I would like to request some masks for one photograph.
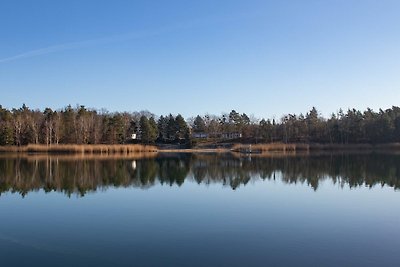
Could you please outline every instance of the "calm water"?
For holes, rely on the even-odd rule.
[[[76,159],[64,156],[15,158],[2,156],[0,160],[0,266],[250,266],[400,266],[400,156],[376,154],[354,155],[324,155],[308,157],[240,158],[229,156],[179,154],[149,159]]]

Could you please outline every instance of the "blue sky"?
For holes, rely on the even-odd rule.
[[[343,108],[387,108],[400,103],[400,1],[343,0],[305,1],[205,0],[199,1],[74,1],[38,1],[1,0],[0,5],[0,104],[6,107],[19,107],[24,103],[33,108],[60,108],[70,104],[83,104],[89,107],[105,108],[111,111],[126,111],[149,110],[157,114],[180,113],[187,117],[198,114],[227,112],[233,109],[260,117],[279,117],[283,114],[306,112],[314,105],[325,115]]]

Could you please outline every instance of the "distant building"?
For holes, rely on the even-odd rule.
[[[222,133],[221,136],[222,139],[237,139],[242,137],[242,134],[238,132],[230,132],[226,133]]]
[[[131,138],[132,140],[136,140],[138,137],[136,133],[132,133],[134,134],[131,134]]]
[[[235,132],[217,133],[212,133],[198,132],[196,133],[192,133],[192,138],[197,139],[218,138],[216,139],[237,139],[242,137],[242,134],[239,132]]]
[[[209,137],[210,136],[206,133],[202,132],[198,133],[193,133],[192,136],[194,138],[201,139],[205,139]]]

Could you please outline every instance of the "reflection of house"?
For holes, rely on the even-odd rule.
[[[221,136],[222,139],[234,139],[241,138],[242,136],[242,134],[238,132],[229,132],[227,133],[222,133]]]
[[[198,133],[193,133],[192,136],[193,138],[197,138],[202,139],[207,138],[210,136],[206,133],[202,132]]]

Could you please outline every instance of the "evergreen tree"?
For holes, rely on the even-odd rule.
[[[153,143],[155,142],[158,136],[158,129],[157,124],[154,118],[155,117],[150,117],[149,122],[150,132],[149,136],[150,138],[150,142]]]
[[[13,145],[14,143],[14,139],[12,121],[12,116],[11,112],[6,109],[4,109],[0,104],[0,145]]]
[[[178,114],[175,119],[175,123],[177,131],[177,133],[176,138],[181,140],[182,139],[189,140],[190,136],[189,128],[186,122],[183,117],[179,114]]]
[[[159,120],[157,122],[158,133],[159,133],[158,139],[162,142],[166,142],[168,139],[168,118],[163,116],[160,116]]]
[[[174,118],[172,114],[169,114],[168,118],[167,127],[167,140],[170,141],[175,141],[173,140],[177,139],[178,128]]]
[[[146,144],[154,143],[155,139],[156,140],[158,133],[157,129],[157,125],[153,117],[152,116],[149,120],[146,116],[142,115],[140,119],[140,129],[141,141]]]
[[[198,115],[197,115],[193,123],[193,131],[197,133],[205,132],[206,128],[205,122],[203,118]]]

